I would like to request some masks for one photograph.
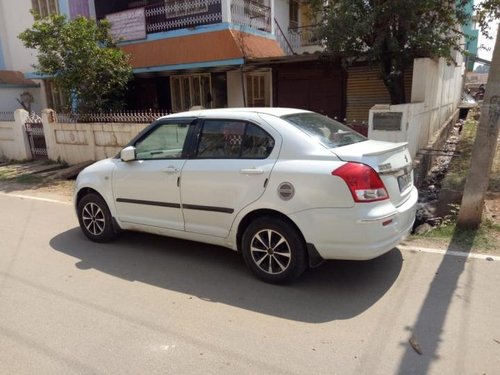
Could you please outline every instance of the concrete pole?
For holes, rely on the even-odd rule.
[[[490,173],[495,154],[500,124],[500,37],[497,35],[487,84],[475,141],[473,147],[470,167],[468,173],[460,210],[457,222],[458,227],[466,229],[476,229],[480,226],[484,205],[484,201],[488,186]]]

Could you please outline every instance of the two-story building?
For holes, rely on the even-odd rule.
[[[33,24],[30,8],[43,16],[52,13],[64,14],[70,19],[79,15],[99,19],[108,19],[121,48],[129,54],[134,73],[127,95],[126,102],[129,109],[161,108],[176,113],[199,105],[206,108],[252,106],[292,106],[312,109],[332,116],[343,117],[345,110],[345,78],[338,64],[317,53],[321,49],[314,37],[312,16],[305,5],[298,0],[85,0],[0,0],[0,18],[5,19],[0,25],[0,52],[0,69],[21,71],[26,78],[21,84],[30,85],[35,97],[33,106],[36,111],[43,107],[60,108],[62,98],[48,76],[41,80],[34,72],[33,65],[36,61],[35,51],[25,49],[17,38],[19,33]]]
[[[95,0],[95,10],[97,19],[107,18],[113,25],[113,32],[120,41],[121,48],[131,56],[131,63],[134,69],[134,80],[131,84],[127,101],[131,108],[161,108],[176,112],[199,106],[207,108],[262,106],[292,106],[310,109],[332,116],[343,117],[345,110],[344,90],[345,79],[339,64],[317,53],[321,48],[313,37],[314,17],[305,5],[296,0],[193,0],[183,1],[171,0],[115,1]]]

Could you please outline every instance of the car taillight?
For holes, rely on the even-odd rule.
[[[388,193],[380,177],[376,171],[369,166],[364,164],[350,162],[333,171],[332,170],[332,175],[342,178],[346,183],[356,203],[357,202],[370,202],[388,199]]]

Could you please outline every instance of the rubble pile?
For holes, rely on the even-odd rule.
[[[413,234],[423,234],[431,230],[442,223],[443,218],[435,215],[441,189],[441,183],[447,172],[451,161],[454,155],[459,140],[459,136],[465,120],[459,120],[455,125],[442,150],[433,151],[439,155],[419,189],[419,197],[417,206],[416,219],[413,228]]]

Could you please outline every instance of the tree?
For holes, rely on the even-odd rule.
[[[390,95],[392,104],[405,103],[404,73],[417,57],[443,57],[453,62],[453,50],[464,51],[461,42],[463,34],[458,26],[470,21],[470,15],[466,8],[468,0],[333,0],[326,2],[319,0],[311,0],[313,8],[322,12],[319,36],[325,44],[328,51],[350,62],[360,59],[377,66],[381,77]]]
[[[490,66],[488,65],[478,65],[474,70],[474,72],[479,73],[488,73],[490,68]]]
[[[110,25],[107,21],[96,21],[82,17],[67,21],[66,17],[61,15],[53,15],[43,18],[34,13],[35,21],[31,29],[24,30],[19,36],[25,47],[38,50],[38,64],[33,65],[38,74],[51,77],[65,97],[67,103],[72,103],[72,109],[82,112],[97,111],[111,109],[122,104],[120,102],[132,73],[127,57],[116,45],[109,33]]]
[[[476,13],[475,19],[483,35],[491,40],[491,34],[489,28],[489,24],[495,22],[497,23],[500,18],[500,0],[483,0],[477,5],[473,7]]]

